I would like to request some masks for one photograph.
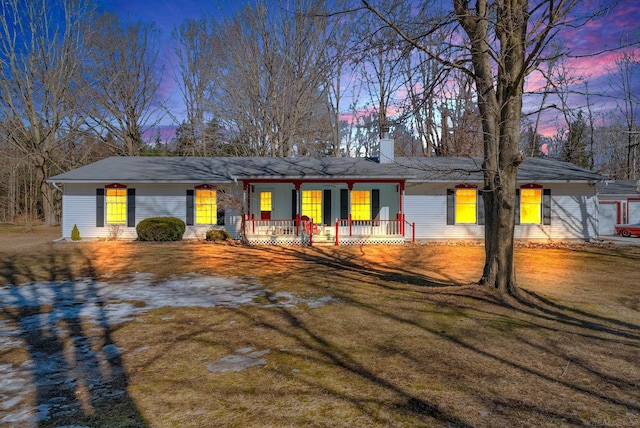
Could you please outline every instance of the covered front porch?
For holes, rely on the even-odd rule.
[[[262,245],[355,245],[380,244],[403,244],[414,240],[414,226],[405,220],[402,210],[402,200],[404,188],[404,180],[294,180],[290,181],[270,180],[251,180],[244,183],[247,216],[243,220],[244,235],[248,243]]]

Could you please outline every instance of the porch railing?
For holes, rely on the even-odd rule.
[[[248,218],[246,220],[247,230],[250,234],[257,235],[299,235],[299,223],[295,220],[267,220]]]
[[[304,217],[293,220],[266,220],[251,218],[245,218],[246,235],[269,236],[297,239],[303,244],[313,245],[313,240],[320,240],[326,242],[325,238],[333,237],[333,241],[336,246],[347,240],[352,240],[357,238],[366,239],[400,238],[406,239],[407,227],[410,228],[411,243],[415,242],[415,223],[407,222],[403,214],[399,214],[397,219],[391,220],[368,220],[336,219],[334,226],[325,226],[318,224],[314,224],[313,219],[308,219]]]

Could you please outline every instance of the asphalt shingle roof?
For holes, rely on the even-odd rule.
[[[59,183],[86,182],[162,182],[221,183],[247,179],[299,179],[318,180],[341,179],[405,179],[409,181],[482,181],[481,158],[447,158],[443,157],[397,158],[394,163],[379,163],[373,160],[362,158],[329,158],[292,157],[286,158],[266,157],[222,158],[185,157],[111,157],[53,177],[47,181]],[[519,168],[518,179],[522,181],[594,181],[605,180],[603,176],[568,163],[548,158],[526,158]]]
[[[640,195],[640,182],[633,180],[617,180],[615,181],[604,181],[598,183],[597,188],[599,194],[624,195]]]

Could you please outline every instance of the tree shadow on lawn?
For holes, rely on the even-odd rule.
[[[469,378],[463,385],[475,400],[497,416],[478,423],[485,426],[515,419],[499,419],[504,414],[541,416],[565,425],[579,426],[599,422],[576,414],[570,404],[553,408],[533,399],[488,391],[484,362],[496,372],[504,371],[551,391],[544,394],[552,401],[559,392],[587,397],[586,401],[611,409],[621,407],[637,414],[640,410],[637,387],[640,377],[636,369],[627,378],[599,366],[600,361],[580,359],[566,349],[548,344],[547,335],[558,341],[566,337],[592,347],[602,347],[608,357],[618,348],[620,358],[627,358],[630,365],[635,362],[640,340],[637,325],[562,306],[533,294],[526,300],[503,300],[485,288],[439,281],[420,268],[403,269],[358,258],[357,253],[344,254],[331,251],[264,247],[259,250],[268,261],[269,255],[283,252],[307,265],[312,276],[315,264],[332,269],[337,283],[341,278],[366,282],[368,287],[351,294],[339,286],[330,289],[357,308],[398,326],[397,332],[418,333],[439,343],[446,343],[452,359],[462,355],[469,366],[457,366]],[[26,288],[16,286],[11,289],[13,300],[25,302],[17,309],[1,303],[0,318],[12,321],[19,328],[14,337],[25,341],[32,364],[29,368],[35,384],[36,405],[48,410],[50,418],[38,421],[44,427],[69,424],[145,426],[145,420],[127,392],[128,380],[120,360],[120,355],[111,338],[112,331],[95,286],[95,273],[90,259],[82,256],[84,283],[66,280],[79,275],[67,267],[73,265],[68,255],[32,256],[33,265],[21,258],[0,259],[0,279],[7,281],[22,279],[41,281],[42,273],[31,268],[37,264],[45,266],[48,282],[46,288],[28,292]],[[265,326],[287,337],[344,371],[389,392],[396,400],[379,405],[397,409],[420,421],[451,426],[475,426],[477,419],[461,412],[448,411],[442,401],[414,389],[400,379],[375,370],[358,354],[336,344],[335,339],[312,324],[296,309],[276,308],[285,325],[265,322]],[[509,342],[535,354],[531,356],[482,343],[482,333],[487,317],[538,331],[533,338],[523,334],[524,328],[508,332]],[[307,381],[327,394],[353,404],[376,420],[376,411],[366,403],[377,398],[334,389],[311,376]],[[427,382],[437,368],[413,349],[404,349],[398,341],[403,337],[390,337],[389,351],[416,363]],[[588,379],[552,374],[534,360],[551,356],[577,367]],[[422,304],[452,307],[451,329],[440,329],[427,314],[416,314]],[[377,288],[388,291],[387,295],[412,304],[410,311],[384,305],[389,299],[376,301],[361,293],[375,292]],[[455,328],[459,319],[471,320],[479,336]],[[38,293],[52,293],[55,297],[52,307],[42,305]],[[82,318],[82,310],[97,310],[94,324],[89,324]],[[52,362],[61,367],[59,378],[50,376]],[[253,321],[255,313],[240,307],[237,311]],[[521,388],[531,388],[525,381]],[[432,344],[425,342],[427,352]]]
[[[549,299],[543,297],[536,292],[520,288],[518,295],[514,296],[514,300],[520,305],[543,314],[549,318],[569,325],[573,325],[591,330],[608,333],[626,338],[640,340],[640,325],[635,324],[591,313],[564,305],[559,304]],[[622,330],[624,328],[632,331],[630,332]]]
[[[265,246],[255,248],[268,254],[286,254],[299,260],[333,269],[339,272],[349,272],[362,275],[370,278],[380,285],[385,286],[379,282],[407,284],[431,288],[447,287],[465,285],[457,282],[451,276],[447,277],[445,272],[437,272],[441,277],[448,278],[446,282],[424,274],[414,272],[406,268],[392,268],[381,263],[371,261],[360,257],[366,254],[363,248],[359,247],[360,255],[339,251],[327,250],[317,247],[301,249],[294,247],[273,247]]]
[[[8,256],[0,261],[0,276],[7,282],[5,298],[0,303],[0,319],[9,321],[3,330],[9,330],[12,343],[16,338],[24,343],[19,347],[28,353],[27,361],[13,368],[13,385],[24,384],[27,389],[6,391],[13,406],[5,406],[5,411],[10,412],[0,419],[20,425],[48,427],[70,425],[146,427],[146,423],[127,391],[128,383],[127,374],[122,365],[121,354],[112,339],[112,329],[108,322],[103,302],[97,293],[94,270],[90,260],[79,251],[72,253],[49,253],[27,256]],[[78,273],[71,270],[79,260],[82,266],[81,272],[87,279],[80,281],[75,279]],[[31,394],[35,395],[34,407],[28,413],[22,409],[30,399]],[[9,356],[15,346],[8,346],[0,355]]]
[[[314,356],[305,355],[305,360],[321,364],[329,363],[334,367],[385,390],[395,397],[394,402],[390,403],[376,397],[363,397],[359,394],[354,394],[345,391],[341,392],[339,387],[334,387],[331,383],[325,384],[319,379],[308,379],[306,383],[313,388],[323,390],[323,394],[339,399],[356,407],[361,413],[369,416],[373,420],[379,419],[379,409],[370,407],[375,403],[382,407],[387,407],[404,414],[404,421],[408,417],[412,418],[412,425],[419,422],[427,426],[442,425],[450,427],[472,427],[472,425],[444,410],[439,406],[426,400],[368,369],[354,358],[348,351],[340,349],[330,338],[326,338],[309,326],[294,311],[286,307],[280,307],[276,309],[286,323],[284,326],[264,320],[260,321],[262,327],[278,333],[294,341],[297,347],[310,351]],[[249,320],[253,320],[253,315],[239,308],[236,312]],[[283,371],[278,375],[287,377],[292,376],[290,372]],[[295,382],[305,382],[300,376],[295,376]],[[390,425],[388,421],[380,424]]]
[[[473,283],[457,283],[452,277],[446,282],[435,280],[435,276],[444,277],[444,272],[434,271],[434,275],[389,266],[367,260],[359,260],[355,254],[348,254],[340,252],[326,251],[315,248],[306,251],[291,247],[263,247],[261,251],[270,252],[283,252],[298,259],[327,267],[336,270],[336,274],[351,272],[371,279],[370,284],[391,290],[409,286],[425,287],[427,289],[446,289],[445,294],[459,294],[464,297],[521,311],[531,310],[535,316],[566,324],[585,328],[589,330],[603,332],[622,337],[636,340],[640,340],[640,332],[634,332],[640,329],[640,325],[602,316],[556,303],[532,291],[521,288],[516,296],[500,296],[495,293],[469,293],[468,288],[460,289],[461,286],[477,285]],[[456,293],[459,288],[463,293]],[[623,331],[627,329],[632,331]]]
[[[637,417],[640,410],[637,386],[640,381],[640,372],[636,369],[626,375],[618,373],[612,362],[618,359],[637,369],[637,350],[640,346],[639,325],[558,304],[527,290],[522,290],[518,296],[505,298],[484,287],[435,281],[429,274],[395,268],[379,263],[359,260],[356,255],[320,250],[301,250],[293,248],[265,248],[265,252],[284,252],[306,262],[315,263],[335,270],[336,283],[345,271],[367,278],[367,283],[377,288],[402,292],[424,287],[430,291],[422,295],[425,302],[442,304],[441,296],[458,296],[460,300],[446,299],[444,304],[464,311],[464,315],[481,321],[487,317],[495,317],[537,332],[533,339],[515,329],[510,335],[511,343],[547,358],[554,357],[566,363],[565,370],[554,375],[547,372],[528,356],[519,359],[517,353],[486,347],[472,337],[439,330],[425,323],[416,321],[413,315],[394,311],[352,294],[348,296],[349,302],[378,316],[405,324],[411,328],[417,328],[448,342],[461,352],[470,353],[472,357],[485,359],[527,378],[584,396],[608,406],[620,406],[635,414],[628,417]],[[408,403],[416,398],[399,387],[365,370],[339,351],[328,346],[328,341],[297,320],[292,313],[284,311],[284,315],[298,328],[303,329],[307,344],[333,360],[337,365],[405,396]],[[573,425],[582,425],[586,421],[568,412],[555,412],[531,402],[496,396],[494,406],[510,406],[516,411],[530,411],[534,410]],[[435,404],[424,402],[425,414],[441,419],[444,413]],[[548,340],[557,341],[560,345],[568,336],[574,339],[580,355],[576,356],[570,346],[550,346]],[[571,364],[571,371],[578,371],[589,380],[564,375]],[[609,361],[605,367],[590,352],[602,349],[599,356]],[[451,423],[463,423],[452,416]],[[398,299],[408,298],[400,292]],[[478,396],[484,399],[480,390]]]

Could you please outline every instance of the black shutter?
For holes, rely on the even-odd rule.
[[[520,224],[520,189],[516,189],[515,202],[515,224],[518,225]]]
[[[543,225],[551,225],[551,189],[543,189],[543,202],[542,200],[543,205],[542,210],[543,208]]]
[[[105,199],[105,188],[100,188],[96,190],[96,227],[104,227]]]
[[[478,193],[477,202],[477,224],[480,225],[484,225],[485,223],[485,215],[483,191],[479,189]]]
[[[325,189],[323,196],[323,225],[331,225],[332,223],[331,214],[332,216],[332,206],[331,202],[332,193],[330,189]]]
[[[127,227],[135,227],[135,189],[127,189]]]
[[[349,193],[348,189],[341,189],[340,192],[340,218],[343,219],[348,219],[349,211],[349,206],[348,208],[349,200]]]
[[[186,192],[186,225],[194,225],[194,190],[192,189],[187,189]]]
[[[291,208],[292,206],[291,214],[291,218],[295,220],[297,217],[297,191],[294,187],[294,189],[292,189]]]
[[[446,225],[455,225],[455,189],[447,189],[447,199],[446,203],[447,209],[447,218]]]
[[[374,220],[378,219],[379,221],[380,207],[380,190],[378,189],[372,189],[371,196],[371,207],[372,211],[371,214],[371,219]]]
[[[217,209],[217,215],[216,224],[219,226],[224,226],[225,224],[225,209],[219,205],[219,201],[221,200],[221,196],[222,192],[218,191],[217,191],[216,195]]]

